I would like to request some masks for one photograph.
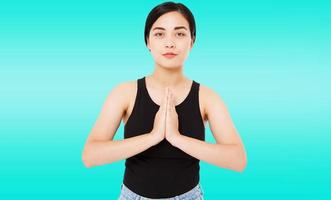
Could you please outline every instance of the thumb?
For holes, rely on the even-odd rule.
[[[168,97],[169,90],[167,86],[165,89],[165,94],[163,99],[162,108],[164,111],[166,116],[167,107]]]
[[[167,86],[164,90],[164,94],[163,99],[161,104],[161,108],[166,108],[167,97],[168,95],[167,96],[168,91]]]

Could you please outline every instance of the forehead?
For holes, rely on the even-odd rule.
[[[178,26],[183,26],[187,28],[187,30],[189,29],[189,25],[187,20],[186,19],[183,15],[176,11],[171,11],[173,12],[169,12],[161,16],[156,20],[151,28],[152,31],[154,27],[162,27],[166,29],[171,29],[171,30]]]

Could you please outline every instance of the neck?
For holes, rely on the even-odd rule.
[[[162,67],[156,64],[155,67],[154,71],[149,77],[154,80],[152,81],[158,85],[158,87],[165,88],[165,87],[174,88],[183,83],[186,79],[186,78],[183,73],[183,68],[182,66],[173,68],[170,68]]]

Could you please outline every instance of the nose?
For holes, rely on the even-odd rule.
[[[175,45],[166,45],[166,48],[174,48]]]
[[[175,44],[172,38],[167,38],[165,42],[165,47],[168,48],[172,48],[176,45]]]
[[[169,42],[168,44],[167,42],[166,46],[165,44],[166,48],[174,48],[176,46],[174,44]]]
[[[166,48],[173,48],[174,46],[174,44],[166,44]]]

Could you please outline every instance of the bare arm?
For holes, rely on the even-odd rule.
[[[107,164],[115,162],[119,160],[125,159],[135,155],[147,149],[155,144],[154,139],[152,135],[148,133],[121,140],[101,141],[93,141],[86,144],[85,150],[83,154],[83,160],[86,167],[90,167],[100,165]]]
[[[196,158],[217,166],[223,168],[234,170],[238,172],[242,172],[244,170],[245,166],[244,158],[245,156],[241,146],[237,144],[213,144],[183,135],[181,135],[172,142],[172,145],[182,150],[188,154]]]
[[[86,167],[90,167],[110,163],[133,156],[143,151],[156,144],[156,142],[152,134],[147,133],[121,140],[114,141],[113,138],[121,122],[123,116],[128,105],[129,94],[134,89],[130,83],[122,83],[117,86],[110,92],[105,101],[100,114],[93,127],[88,137],[82,153],[82,160]]]
[[[183,135],[177,134],[174,135],[180,135],[170,143],[190,155],[196,158],[223,168],[226,168],[241,172],[246,168],[247,162],[247,158],[244,146],[242,141],[225,104],[221,97],[216,93],[210,89],[201,85],[200,93],[202,97],[200,100],[204,100],[205,109],[212,133],[217,143],[213,144]]]

